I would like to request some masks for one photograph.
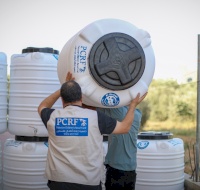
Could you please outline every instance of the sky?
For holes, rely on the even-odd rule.
[[[21,54],[22,49],[29,47],[51,47],[57,50],[61,51],[68,40],[87,25],[99,19],[114,18],[128,21],[137,27],[147,31],[150,35],[155,56],[155,68],[154,79],[179,79],[192,73],[197,72],[198,44],[198,34],[200,34],[200,0],[97,0],[19,0],[0,0],[0,52],[4,52],[7,56],[8,72],[9,75],[10,57],[14,54]]]

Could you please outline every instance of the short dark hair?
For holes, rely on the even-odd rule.
[[[73,81],[69,81],[62,84],[60,91],[60,95],[63,100],[65,103],[74,102],[81,100],[82,96],[82,93],[80,85],[76,82],[72,80]]]

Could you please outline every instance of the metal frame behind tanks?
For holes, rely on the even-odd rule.
[[[196,170],[195,171],[195,181],[198,182],[200,177],[199,176],[199,169],[200,171],[199,164],[199,159],[200,155],[199,151],[200,147],[200,118],[199,113],[200,115],[200,33],[198,36],[198,58],[197,69],[198,67],[197,74],[197,120],[196,137],[196,153],[195,158],[196,156],[195,162],[196,160],[195,166]]]

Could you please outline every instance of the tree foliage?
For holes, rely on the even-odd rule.
[[[153,80],[149,88],[147,97],[145,99],[139,106],[143,113],[142,124],[142,126],[144,126],[147,120],[154,121],[165,121],[169,120],[174,121],[194,121],[196,118],[196,109],[197,99],[196,101],[197,93],[197,84],[194,82],[190,82],[182,84],[180,84],[176,81],[172,80]]]

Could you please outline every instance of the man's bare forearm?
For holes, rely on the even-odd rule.
[[[56,101],[57,101],[60,96],[60,89],[56,91],[43,100],[40,104],[38,108],[38,112],[41,116],[41,113],[42,109],[47,108],[51,108]]]

